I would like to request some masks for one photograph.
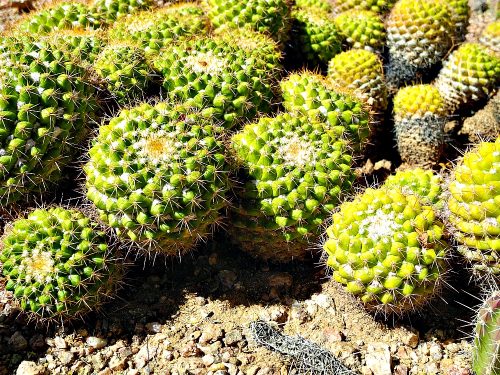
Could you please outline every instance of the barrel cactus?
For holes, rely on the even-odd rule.
[[[383,14],[389,11],[393,7],[397,0],[333,0],[333,8],[335,13],[339,13],[353,9],[358,10],[367,10],[372,11],[376,13]]]
[[[106,125],[102,125],[89,153],[90,157],[85,167],[87,198],[95,204],[102,221],[114,228],[121,239],[133,241],[139,250],[158,252],[168,255],[182,254],[192,249],[198,240],[207,236],[221,216],[221,210],[227,203],[225,195],[229,187],[228,174],[219,127],[192,108],[161,103],[154,106],[145,104],[129,109],[123,110]]]
[[[256,123],[247,125],[232,137],[231,146],[241,182],[241,188],[236,188],[237,198],[230,216],[232,240],[242,248],[257,257],[279,261],[289,261],[293,258],[304,258],[310,241],[315,240],[319,236],[320,227],[343,196],[349,192],[354,176],[351,166],[352,160],[346,143],[340,138],[336,129],[322,122],[314,121],[307,117],[285,113],[273,118],[262,118]]]
[[[493,22],[486,26],[482,33],[481,33],[479,41],[482,45],[486,46],[489,50],[499,55],[500,55],[500,20],[498,20]]]
[[[0,170],[0,201],[3,206],[22,199],[27,200],[35,195],[47,192],[51,184],[62,178],[61,171],[72,159],[78,149],[75,145],[81,144],[88,132],[88,125],[93,118],[97,107],[94,83],[90,80],[86,71],[73,57],[44,39],[37,41],[27,37],[21,38],[9,37],[0,42]]]
[[[107,241],[109,237],[100,227],[98,223],[77,210],[58,207],[45,209],[35,209],[25,218],[19,219],[7,226],[1,239],[0,260],[3,265],[1,272],[6,279],[6,290],[13,292],[13,300],[19,309],[39,322],[60,321],[77,318],[99,307],[107,297],[112,296],[122,274],[122,268],[116,255],[111,250]]]
[[[370,11],[354,10],[350,10],[340,14],[335,17],[335,23],[340,33],[343,37],[347,45],[352,48],[358,48],[365,49],[376,52],[381,52],[384,46],[386,36],[384,24],[379,14]]]
[[[491,292],[483,303],[478,312],[475,324],[475,329],[472,368],[477,375],[495,375],[499,373],[500,369],[500,339],[499,335],[500,329],[500,292],[498,289]]]
[[[332,12],[332,6],[330,2],[330,0],[295,0],[295,5],[299,8],[305,9],[310,8],[318,8],[328,12]]]
[[[146,9],[151,8],[153,4],[152,0],[94,0],[91,7],[94,14],[97,14],[99,18],[103,20],[104,23],[108,24],[112,24],[116,20],[124,16]]]
[[[350,90],[370,107],[373,112],[378,113],[383,113],[387,107],[388,99],[387,86],[385,80],[382,61],[375,53],[365,50],[357,49],[353,49],[348,51],[340,53],[331,60],[328,65],[328,77],[337,87],[344,87]]]
[[[500,137],[494,142],[484,142],[479,144],[477,149],[467,152],[464,156],[462,161],[454,170],[452,180],[449,184],[449,197],[448,202],[449,216],[448,220],[452,226],[454,236],[459,245],[458,250],[471,264],[473,272],[478,276],[492,276],[498,280],[500,273],[500,173]]]
[[[380,313],[387,314],[393,313],[400,314],[416,309],[427,303],[439,291],[446,269],[447,248],[443,237],[444,225],[438,220],[432,207],[422,203],[418,196],[405,194],[397,187],[392,188],[368,189],[353,201],[344,203],[334,215],[332,224],[327,230],[327,237],[323,247],[327,256],[327,264],[332,270],[334,280],[344,285],[348,291],[360,297],[367,309]]]
[[[415,166],[429,166],[437,163],[442,155],[444,144],[444,128],[447,118],[447,114],[445,102],[437,88],[431,85],[417,85],[406,87],[398,91],[394,98],[394,123],[397,146],[400,155],[403,162]]]

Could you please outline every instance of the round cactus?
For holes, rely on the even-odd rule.
[[[40,34],[58,30],[77,28],[92,29],[98,28],[103,24],[103,20],[88,6],[82,2],[60,2],[33,13],[29,13],[16,27],[21,31],[33,34]]]
[[[500,144],[500,137],[494,142],[488,142],[480,143],[477,149],[466,153],[460,165],[455,168],[452,180],[449,185],[450,196],[448,200],[449,216],[449,221],[454,229],[454,235],[459,244],[458,251],[471,263],[473,272],[478,276],[491,275],[498,279],[500,275]]]
[[[240,47],[234,42],[230,42],[229,37],[215,36],[208,38],[195,38],[173,46],[165,48],[154,60],[155,69],[163,74],[163,86],[168,97],[172,100],[186,101],[190,105],[203,109],[208,116],[214,116],[223,121],[225,126],[229,128],[245,121],[250,120],[261,113],[270,112],[276,71],[280,66],[270,64],[270,59],[262,56],[257,50],[253,52],[247,47]]]
[[[223,26],[227,26],[235,28],[248,26],[259,32],[265,33],[273,37],[273,39],[282,43],[286,41],[290,25],[291,27],[290,10],[290,5],[288,0],[249,0],[244,2],[237,0],[203,0],[204,6],[207,10],[208,17],[215,28]]]
[[[299,8],[305,9],[312,8],[318,8],[328,12],[332,12],[332,5],[331,5],[329,0],[295,0],[295,5]]]
[[[439,208],[443,205],[442,196],[443,191],[442,188],[443,179],[441,175],[435,173],[431,170],[425,170],[421,168],[416,168],[412,169],[398,171],[395,175],[389,176],[384,183],[384,186],[391,187],[399,187],[404,194],[409,194],[418,196],[424,204],[431,204]]]
[[[27,199],[37,194],[46,192],[50,184],[61,178],[61,169],[71,161],[79,144],[88,133],[88,124],[93,117],[97,107],[94,88],[85,71],[73,58],[45,40],[35,41],[29,38],[19,39],[12,37],[0,42],[0,199],[1,205],[7,205],[22,198]]]
[[[111,38],[117,40],[132,41],[143,47],[146,53],[157,52],[162,48],[168,46],[182,38],[205,34],[208,32],[208,22],[201,8],[194,4],[184,3],[186,4],[177,4],[156,10],[139,12],[122,18],[113,24],[113,27],[108,31]]]
[[[369,126],[369,116],[367,111],[362,103],[349,93],[344,93],[341,89],[334,86],[322,76],[306,71],[300,74],[292,74],[285,80],[281,82],[281,87],[283,95],[283,106],[290,112],[303,114],[310,118],[327,123],[331,128],[337,128],[340,134],[344,133],[344,137],[350,141],[350,146],[356,150],[360,150],[370,131]]]
[[[486,47],[491,51],[499,55],[500,55],[500,20],[496,20],[498,21],[493,22],[486,26],[480,36],[479,42]]]
[[[453,22],[453,12],[444,0],[401,0],[396,3],[387,20],[387,44],[389,48],[390,62],[387,73],[388,79],[392,86],[400,86],[400,84],[413,78],[418,70],[430,67],[441,60],[453,45],[455,33],[455,26]]]
[[[472,368],[477,375],[496,375],[500,370],[500,290],[493,290],[482,305],[477,314],[474,341]]]
[[[397,145],[399,153],[403,162],[416,166],[426,166],[434,164],[438,162],[443,150],[444,144],[444,127],[447,118],[446,113],[446,106],[444,101],[437,88],[431,85],[417,85],[415,86],[409,86],[399,90],[394,98],[394,123]]]
[[[393,7],[397,0],[333,0],[333,11],[337,14],[353,9],[358,10],[367,10],[372,11],[379,14],[383,14],[390,10]]]
[[[124,16],[149,8],[153,6],[152,0],[95,0],[92,4],[93,13],[98,15],[98,17],[108,24],[112,24],[116,20]]]
[[[386,34],[383,21],[379,15],[370,11],[350,10],[340,14],[335,17],[335,23],[340,33],[344,38],[345,42],[352,48],[358,48],[365,49],[376,52],[381,52],[384,46]]]
[[[446,269],[446,247],[443,241],[443,224],[437,220],[432,207],[424,205],[417,196],[405,194],[398,188],[369,189],[353,201],[342,204],[339,211],[333,215],[333,223],[327,230],[327,237],[324,248],[328,256],[327,265],[333,270],[333,279],[346,286],[348,291],[360,297],[367,309],[383,313],[401,313],[418,308],[429,301],[439,289]]]
[[[104,83],[107,88],[119,104],[128,104],[134,101],[142,100],[144,96],[144,92],[152,80],[154,71],[146,58],[143,50],[137,46],[125,43],[112,43],[104,48],[94,61],[93,67],[98,76]]]
[[[310,7],[305,9],[297,8],[291,13],[294,20],[293,31],[294,36],[293,39],[297,45],[298,49],[306,58],[309,62],[321,62],[326,63],[335,55],[341,51],[341,45],[340,36],[335,25],[333,16],[328,12],[319,8]]]
[[[353,49],[336,55],[329,63],[328,68],[328,76],[337,87],[344,87],[350,90],[370,107],[375,113],[383,113],[387,106],[387,87],[385,81],[382,61],[375,53],[365,50]]]
[[[462,105],[472,105],[478,101],[486,98],[494,92],[500,83],[500,55],[496,55],[480,44],[476,43],[464,43],[457,50],[452,53],[444,63],[435,83],[448,105],[450,112],[454,111]]]
[[[449,0],[448,4],[452,11],[452,20],[454,24],[455,28],[455,36],[456,40],[461,41],[465,38],[466,30],[468,25],[469,15],[469,4],[468,0]]]
[[[76,318],[99,307],[105,299],[113,293],[122,273],[121,267],[108,247],[107,236],[97,223],[77,210],[54,207],[47,209],[38,209],[33,211],[24,219],[19,219],[7,226],[1,241],[0,260],[3,264],[2,274],[6,279],[6,290],[13,291],[13,300],[19,308],[39,321],[63,320]]]
[[[155,106],[144,104],[121,112],[107,124],[100,127],[98,136],[89,152],[90,158],[84,169],[86,176],[87,197],[95,204],[102,220],[116,230],[121,238],[131,240],[143,249],[156,251],[169,255],[181,254],[191,249],[199,239],[206,236],[220,217],[220,211],[226,204],[225,193],[229,189],[228,174],[220,136],[220,129],[193,109],[182,106],[171,107],[165,103],[160,103]]]
[[[307,243],[318,236],[320,227],[345,193],[349,191],[354,177],[351,167],[352,158],[347,151],[346,143],[340,139],[337,130],[321,122],[316,122],[306,117],[285,113],[273,118],[261,118],[257,123],[248,125],[241,131],[232,137],[231,148],[234,152],[237,167],[241,168],[242,188],[236,191],[238,198],[232,210],[231,221],[233,227],[232,238],[241,248],[261,258],[285,261],[306,256]]]

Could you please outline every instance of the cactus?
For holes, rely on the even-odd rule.
[[[208,31],[208,22],[201,8],[194,4],[183,3],[170,6],[152,11],[144,11],[122,18],[113,24],[109,34],[112,39],[126,41],[132,41],[143,47],[146,53],[157,52],[162,48],[176,42],[182,38],[206,34]]]
[[[314,8],[318,8],[328,12],[332,12],[332,5],[331,5],[329,0],[295,0],[295,3],[296,7],[303,9]]]
[[[236,44],[238,40],[231,42],[229,37],[218,36],[192,39],[164,49],[154,60],[154,65],[157,71],[163,73],[163,86],[168,96],[171,100],[187,101],[190,105],[203,109],[208,116],[214,116],[223,121],[225,126],[229,128],[245,121],[250,120],[259,114],[269,112],[273,96],[273,86],[279,65],[270,64],[270,58],[262,57],[262,52],[254,51],[247,47],[240,47]]]
[[[98,76],[104,83],[107,88],[119,104],[128,104],[134,101],[143,99],[145,91],[151,82],[153,77],[154,71],[145,56],[144,52],[141,48],[131,44],[118,42],[106,46],[97,57],[94,62],[93,67]]]
[[[487,25],[480,35],[479,42],[490,50],[500,56],[500,19]]]
[[[359,10],[367,10],[372,11],[379,14],[383,14],[389,11],[393,7],[397,0],[333,0],[333,7],[334,13],[338,14],[352,9]]]
[[[346,93],[341,89],[334,86],[322,76],[305,71],[299,74],[292,74],[285,80],[281,82],[281,87],[283,95],[283,105],[287,111],[306,115],[311,118],[327,123],[330,127],[335,128],[349,140],[351,147],[358,151],[362,148],[364,142],[368,137],[370,130],[368,125],[369,121],[369,115],[363,104],[348,92]]]
[[[143,10],[150,8],[153,6],[152,0],[95,0],[92,4],[92,9],[93,13],[98,15],[99,18],[103,20],[107,24],[112,24],[116,20],[124,16]]]
[[[114,228],[120,238],[130,240],[144,251],[156,251],[169,255],[183,254],[193,248],[196,242],[208,234],[221,215],[220,210],[228,204],[224,196],[229,188],[226,163],[220,138],[221,129],[194,109],[184,106],[172,107],[164,102],[153,106],[145,104],[127,110],[123,110],[107,124],[100,127],[98,136],[91,147],[89,160],[85,166],[87,196],[96,206],[102,221]]]
[[[340,33],[349,47],[354,48],[366,49],[375,52],[381,52],[384,46],[386,35],[383,21],[379,15],[370,11],[350,10],[340,14],[335,17],[335,23]]]
[[[480,44],[476,43],[465,43],[452,53],[444,63],[435,83],[441,94],[445,99],[450,112],[452,112],[464,105],[470,106],[494,93],[500,83],[500,55],[496,55]]]
[[[455,27],[455,37],[457,41],[462,41],[465,37],[467,29],[469,17],[469,4],[468,0],[452,0],[447,2],[452,11],[452,21]]]
[[[235,28],[249,26],[259,32],[265,33],[280,43],[284,43],[288,36],[288,32],[291,25],[290,10],[290,2],[287,0],[249,0],[244,2],[237,0],[204,0],[203,5],[206,9],[209,18],[215,28],[223,26],[227,26]]]
[[[473,352],[472,368],[477,375],[495,375],[499,373],[500,369],[500,290],[493,290],[483,304],[477,313],[475,332]]]
[[[57,2],[46,8],[27,15],[15,28],[21,31],[33,34],[39,34],[48,33],[52,31],[59,30],[76,28],[91,29],[99,28],[103,24],[103,20],[88,6],[83,2],[64,2]]]
[[[388,80],[392,86],[398,87],[406,81],[413,79],[419,69],[428,68],[440,61],[451,48],[455,37],[455,26],[453,22],[453,11],[444,0],[399,0],[392,10],[386,22],[387,30],[387,45],[389,49],[390,61],[387,73]]]
[[[232,137],[231,144],[237,167],[241,169],[242,188],[236,191],[238,197],[230,216],[232,240],[243,249],[258,257],[280,261],[288,261],[294,258],[305,258],[308,242],[317,238],[320,227],[345,193],[349,192],[354,176],[351,166],[352,158],[347,152],[346,143],[340,139],[337,129],[321,122],[314,121],[304,116],[285,113],[273,118],[262,118],[256,123],[248,125]]]
[[[382,61],[375,53],[365,50],[353,49],[342,53],[333,58],[329,63],[328,68],[328,77],[337,87],[344,87],[350,90],[370,107],[374,113],[383,113],[387,106],[387,87],[385,81]]]
[[[436,208],[442,208],[443,204],[442,195],[443,191],[442,187],[443,179],[441,175],[435,173],[431,170],[425,170],[421,168],[413,168],[415,169],[401,170],[394,175],[389,176],[384,183],[384,186],[391,187],[399,187],[404,194],[409,194],[418,196],[424,204],[433,205]]]
[[[307,60],[314,63],[319,62],[327,63],[332,57],[341,51],[341,45],[340,36],[335,25],[333,16],[329,13],[319,8],[310,7],[305,9],[297,8],[293,10],[292,15],[294,20],[293,31],[293,40],[297,45],[298,51],[305,56]]]
[[[97,108],[93,83],[76,60],[44,39],[37,41],[27,37],[23,38],[8,37],[0,41],[0,150],[0,201],[2,205],[7,205],[23,198],[27,200],[40,193],[45,193],[50,185],[61,178],[61,169],[71,161],[78,148],[74,146],[81,143],[88,132],[88,124],[92,119]]]
[[[387,314],[392,313],[401,314],[418,308],[429,301],[439,289],[446,271],[445,259],[447,250],[443,238],[444,225],[438,220],[432,207],[423,204],[417,196],[404,194],[398,187],[377,189],[366,189],[364,193],[353,201],[344,203],[333,216],[333,223],[327,230],[327,239],[323,246],[328,257],[327,264],[333,271],[333,279],[346,286],[348,291],[359,296],[368,310]]]
[[[455,168],[452,180],[449,184],[449,191],[450,195],[448,201],[449,215],[448,219],[454,230],[453,234],[459,244],[458,251],[471,263],[473,272],[478,276],[490,275],[498,279],[500,272],[500,221],[500,137],[494,142],[486,142],[480,143],[477,149],[470,151],[465,154],[461,163]]]
[[[446,108],[444,100],[437,89],[431,85],[416,85],[406,87],[398,91],[394,98],[394,123],[397,145],[402,161],[414,166],[427,166],[432,165],[438,162],[443,150],[444,144],[444,127],[447,118],[446,113]]]
[[[2,274],[6,279],[6,290],[13,291],[13,300],[20,309],[39,321],[63,320],[77,318],[97,308],[113,293],[122,274],[122,268],[108,247],[107,236],[97,223],[77,210],[57,207],[46,209],[36,209],[25,218],[18,219],[6,227],[5,233],[1,239],[0,260],[3,264]]]

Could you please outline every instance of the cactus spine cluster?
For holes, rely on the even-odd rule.
[[[3,264],[2,273],[6,280],[6,290],[12,291],[14,300],[21,310],[30,314],[39,321],[73,319],[99,307],[103,300],[112,293],[121,277],[121,268],[108,247],[107,234],[101,230],[97,223],[77,210],[54,207],[54,208],[33,210],[25,219],[18,219],[7,227],[1,241],[0,260]]]

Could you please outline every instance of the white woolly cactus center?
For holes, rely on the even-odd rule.
[[[154,132],[144,131],[141,138],[135,146],[138,150],[139,155],[146,158],[155,165],[177,159],[177,147],[176,134],[172,132],[167,132],[163,130],[159,130]]]
[[[20,269],[23,269],[26,275],[25,277],[27,281],[33,279],[36,281],[41,283],[45,282],[49,282],[53,279],[50,275],[55,272],[54,261],[51,252],[47,251],[42,251],[39,249],[35,248],[32,252],[24,251],[21,256],[21,265]]]
[[[215,55],[212,51],[204,52],[197,51],[193,51],[190,55],[185,58],[186,65],[195,73],[206,73],[215,74],[223,72],[227,66],[227,62]]]
[[[131,32],[140,32],[148,30],[154,27],[155,25],[155,20],[153,19],[143,19],[139,18],[134,20],[128,25],[127,30]]]
[[[364,235],[368,237],[375,242],[392,237],[394,233],[399,231],[402,229],[402,225],[396,222],[396,213],[392,211],[386,213],[382,209],[378,209],[372,214],[370,214],[359,223],[359,234]],[[368,211],[369,214],[374,211]]]
[[[315,163],[315,148],[313,143],[306,139],[302,139],[298,136],[294,134],[292,137],[286,137],[278,138],[279,144],[277,147],[277,152],[283,159],[285,165],[299,166],[314,165]]]

